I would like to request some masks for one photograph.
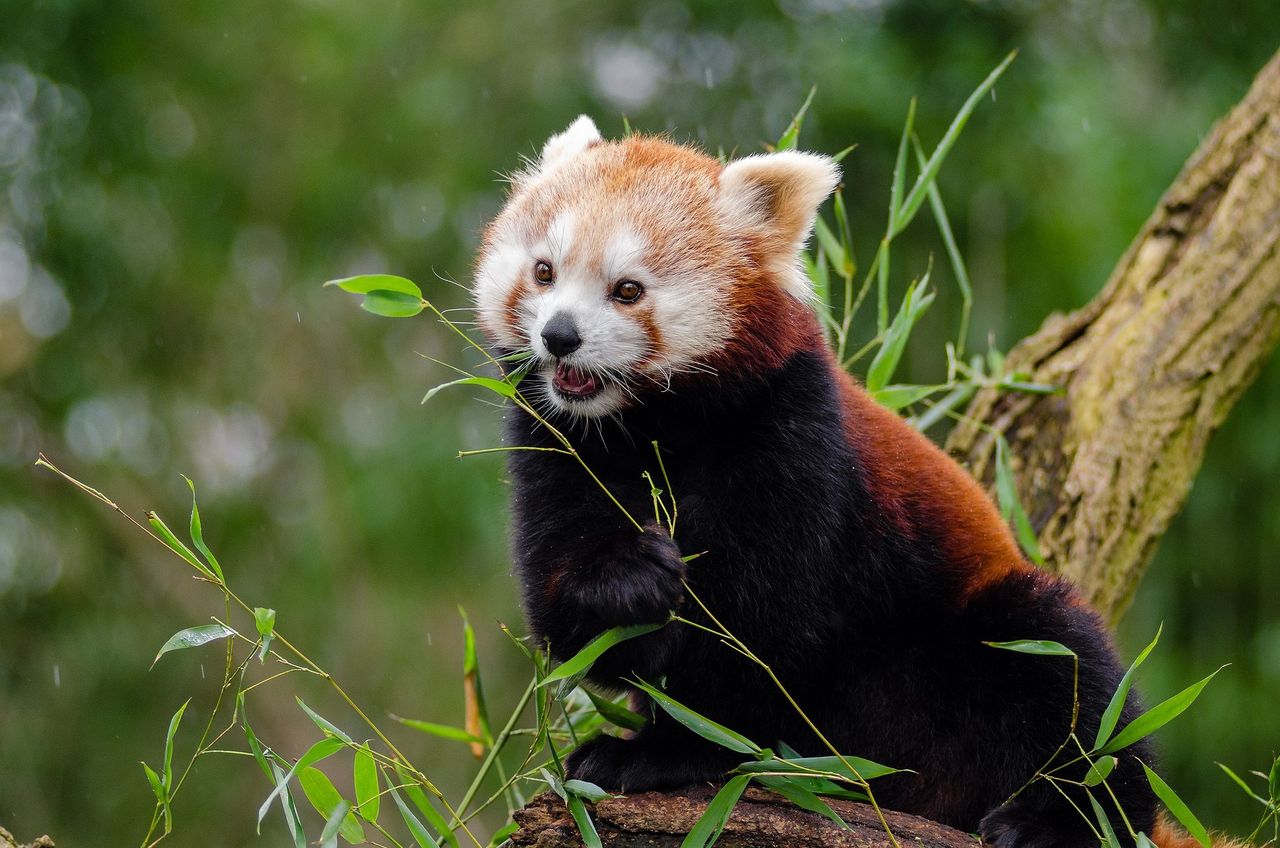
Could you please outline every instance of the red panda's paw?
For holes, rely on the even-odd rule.
[[[1001,848],[1095,848],[1097,840],[1088,838],[1077,821],[1067,826],[1053,812],[1038,808],[1033,809],[1017,800],[989,812],[979,824],[979,834],[985,844]]]
[[[566,760],[566,771],[569,778],[592,783],[607,791],[617,793],[636,793],[655,790],[663,790],[718,781],[742,759],[720,749],[698,745],[701,740],[672,739],[661,735],[656,737],[645,730],[632,739],[601,735],[579,746]]]
[[[580,589],[582,602],[610,626],[664,622],[672,611],[679,609],[683,601],[683,580],[686,570],[677,545],[666,530],[655,525],[649,525],[642,534],[628,537],[614,554],[601,563],[595,575]]]

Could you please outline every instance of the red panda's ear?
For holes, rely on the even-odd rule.
[[[580,115],[569,127],[562,132],[551,137],[544,145],[537,166],[538,173],[544,172],[572,158],[593,145],[602,142],[602,136],[593,121],[587,115]]]
[[[802,274],[788,273],[797,269],[797,254],[810,234],[818,208],[839,183],[841,171],[831,157],[810,153],[786,151],[750,156],[729,163],[721,173],[719,205],[727,225],[732,230],[763,235],[769,262],[787,273],[781,281],[789,288],[798,287],[797,295],[808,291]]]

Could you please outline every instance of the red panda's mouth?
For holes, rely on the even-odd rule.
[[[592,374],[562,362],[558,362],[556,366],[552,381],[555,391],[568,398],[578,400],[585,400],[595,396],[601,391],[603,387],[600,380]]]

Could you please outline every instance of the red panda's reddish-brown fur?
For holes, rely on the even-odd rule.
[[[808,300],[797,256],[818,205],[837,182],[836,166],[824,157],[788,152],[722,164],[690,148],[646,136],[606,143],[585,117],[548,143],[539,162],[515,178],[509,203],[487,231],[476,273],[481,322],[501,354],[528,353],[533,361],[528,394],[540,415],[509,411],[507,437],[512,451],[513,549],[531,631],[563,660],[608,627],[666,622],[671,609],[709,628],[713,623],[686,596],[686,583],[732,632],[764,658],[838,750],[906,769],[874,783],[882,803],[980,833],[998,848],[1086,848],[1094,842],[1079,760],[1063,761],[1066,789],[1024,782],[1058,755],[1078,704],[1077,735],[1090,739],[1124,671],[1105,627],[1069,585],[1028,563],[983,488],[934,444],[876,401],[839,366]],[[697,628],[670,625],[610,648],[590,669],[591,681],[628,691],[651,721],[631,739],[602,735],[577,748],[567,763],[570,776],[625,792],[720,780],[744,758],[693,735],[640,695],[634,680],[661,681],[671,697],[769,747],[785,742],[809,757],[831,753],[761,671]],[[1177,829],[1155,821],[1157,801],[1137,762],[1153,756],[1145,739],[1121,751],[1101,804],[1120,832],[1126,819],[1165,848],[1194,848]],[[651,519],[654,447],[661,451],[664,486],[678,503],[678,528]],[[1079,663],[997,650],[990,643],[1023,639],[1058,640],[1075,652]],[[579,379],[591,369],[622,387],[609,395],[556,389],[563,371]],[[572,457],[558,447],[538,418],[554,418],[577,442]],[[645,296],[621,303],[612,292],[625,275],[644,283]],[[1130,693],[1120,724],[1137,716],[1137,694]],[[645,523],[639,533],[617,508]]]

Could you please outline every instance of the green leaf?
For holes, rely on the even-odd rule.
[[[856,273],[856,259],[852,242],[852,233],[848,218],[847,210],[842,190],[834,193],[833,208],[843,254],[843,261],[841,265],[836,266],[838,271],[847,282],[852,282],[852,278]]]
[[[474,385],[481,386],[506,398],[513,399],[516,393],[515,387],[507,382],[491,378],[474,376],[462,378],[441,384],[432,388],[425,394],[420,403],[425,404],[440,391],[454,386],[465,385]]]
[[[1268,804],[1268,800],[1263,798],[1254,792],[1242,778],[1227,766],[1219,762],[1217,764],[1244,792],[1255,800],[1265,805]]]
[[[258,654],[259,662],[265,662],[265,657],[269,651],[270,645],[274,638],[274,628],[276,620],[276,610],[258,607],[254,609],[256,627],[261,639],[261,644]]]
[[[1038,565],[1043,566],[1044,562],[1034,529],[1017,495],[1015,482],[1009,458],[1010,449],[1003,435],[997,434],[996,469],[997,496],[1002,516],[1006,522],[1011,522],[1020,546],[1028,558]]]
[[[562,782],[558,776],[552,773],[546,768],[541,768],[540,772],[544,780],[551,789],[563,800],[567,802],[569,795]]]
[[[372,291],[365,295],[360,307],[366,311],[382,317],[400,318],[417,316],[427,305],[421,298],[412,295],[389,291]]]
[[[1090,765],[1090,767],[1083,781],[1086,786],[1096,786],[1106,779],[1114,769],[1118,758],[1108,755],[1100,758]]]
[[[582,799],[576,795],[569,795],[566,804],[579,830],[585,848],[603,848],[601,840]]]
[[[177,730],[186,709],[190,702],[189,698],[175,713],[171,718],[166,734],[163,765],[163,784],[167,791],[171,792],[174,786],[173,781],[172,761],[174,742]]]
[[[909,146],[909,141],[913,134],[915,117],[917,109],[917,101],[914,97],[910,99],[908,112],[901,136],[892,177],[887,238],[892,238],[896,233],[894,227],[902,208],[905,177],[907,165],[907,153]]]
[[[166,641],[153,660],[152,668],[164,654],[173,651],[196,647],[234,635],[236,631],[221,624],[202,625],[184,629],[174,634]]]
[[[1144,832],[1138,832],[1136,835],[1136,848],[1158,848]]]
[[[1095,813],[1096,818],[1101,829],[1104,837],[1103,845],[1107,848],[1121,848],[1121,844],[1117,838],[1115,831],[1109,819],[1104,810],[1090,792],[1089,799]]]
[[[802,105],[789,124],[775,147],[775,151],[783,151],[795,149],[803,124],[805,116],[816,94],[817,85],[813,85]]]
[[[325,287],[335,286],[347,292],[355,294],[367,294],[374,291],[385,291],[411,295],[418,298],[423,297],[420,288],[413,282],[403,277],[385,274],[360,275],[327,281]]]
[[[196,548],[204,557],[209,566],[220,581],[224,579],[220,564],[203,540],[201,522],[196,501],[195,487],[191,479],[183,475],[183,479],[187,482],[192,494],[192,507],[190,519],[190,535]]]
[[[336,737],[346,743],[355,745],[351,736],[340,729],[335,725],[321,716],[305,704],[300,697],[296,697],[295,699],[301,708],[322,731],[331,736]]]
[[[463,729],[453,726],[418,720],[391,715],[394,720],[406,726],[441,738],[468,743],[483,743],[484,740],[467,732]]]
[[[609,722],[619,727],[629,730],[640,730],[648,721],[645,717],[616,702],[601,696],[589,690],[585,690],[595,709]]]
[[[541,686],[587,672],[595,661],[606,651],[621,642],[658,630],[666,624],[662,624],[647,624],[613,628],[594,638],[575,655],[561,664],[541,681]]]
[[[997,642],[988,641],[983,643],[994,648],[1028,654],[1048,656],[1077,656],[1072,650],[1058,642],[1046,640],[1013,640],[1015,641]]]
[[[846,822],[824,801],[797,780],[780,776],[764,776],[756,778],[757,782],[785,797],[800,808],[817,813],[829,819],[845,830],[850,829]]]
[[[144,762],[141,763],[148,781],[155,796],[163,811],[166,834],[172,830],[172,816],[167,789],[159,775]]]
[[[438,843],[430,834],[423,824],[404,802],[396,788],[389,785],[388,788],[393,800],[398,808],[404,821],[415,841],[421,848],[434,848]]]
[[[1154,638],[1137,657],[1124,674],[1102,716],[1093,749],[1098,750],[1107,742],[1115,728],[1125,704],[1132,685],[1133,678],[1137,670],[1156,646],[1162,632],[1163,625],[1161,623]]]
[[[369,822],[377,822],[380,808],[379,781],[379,771],[377,763],[368,745],[364,743],[355,754],[354,765],[354,787],[358,814]]]
[[[909,286],[899,310],[885,333],[884,339],[869,368],[866,379],[866,388],[873,393],[886,387],[898,365],[915,324],[933,302],[935,295],[927,292],[929,276],[927,272],[922,279]]]
[[[633,682],[644,691],[669,715],[702,737],[736,752],[747,754],[758,754],[761,750],[760,746],[740,734],[721,725],[681,704],[659,690],[641,680]]]
[[[286,788],[288,778],[275,762],[271,763],[272,778],[276,786],[276,794],[280,795],[281,805],[295,848],[306,848],[306,838],[296,806],[291,795]],[[258,825],[259,831],[263,814],[260,810]]]
[[[575,795],[593,803],[608,798],[617,797],[604,790],[596,784],[581,780],[572,779],[564,782],[563,787],[568,794]]]
[[[435,809],[419,785],[402,770],[397,766],[397,773],[405,785],[402,788],[404,792],[445,842],[453,848],[458,848],[459,843],[456,837],[441,814]]]
[[[1007,56],[984,80],[965,102],[929,158],[908,195],[904,198],[893,219],[891,234],[895,235],[908,225],[924,200],[928,189],[933,183],[946,157],[958,139],[961,131],[978,104],[989,91],[1017,55],[1015,50]]]
[[[849,756],[840,757],[832,756],[794,757],[788,758],[770,757],[742,764],[736,770],[749,773],[768,772],[792,772],[802,777],[815,771],[843,775],[848,779],[855,782],[863,782],[887,775],[904,771],[859,757]]]
[[[309,766],[300,770],[298,778],[304,793],[315,809],[326,819],[341,805],[345,808],[340,828],[341,835],[348,843],[357,844],[365,841],[364,830],[350,810],[351,806],[341,795],[327,776],[317,768]]]
[[[886,408],[895,411],[918,402],[931,395],[952,388],[948,384],[930,385],[912,385],[902,384],[888,386],[871,392],[872,398]]]
[[[180,556],[205,576],[213,580],[219,579],[209,568],[199,561],[186,545],[182,543],[155,512],[147,512],[146,516],[149,523],[164,544]]]
[[[972,287],[966,264],[954,236],[948,216],[935,180],[928,188],[928,198],[952,268],[953,275],[961,294],[961,310],[960,325],[957,335],[956,349],[959,356],[963,358],[968,332],[969,318],[972,306]],[[923,150],[917,137],[913,133],[912,140],[919,168],[923,171],[927,164]]]
[[[850,267],[852,262],[840,240],[821,216],[816,216],[815,221],[815,233],[819,245],[833,268],[844,277],[846,269]]]
[[[709,803],[704,813],[690,830],[681,844],[681,848],[708,848],[716,842],[729,820],[733,810],[751,778],[751,775],[739,775],[726,782]]]
[[[319,840],[321,848],[336,848],[337,837],[344,824],[350,809],[350,803],[342,799],[329,814]]]
[[[1157,774],[1144,763],[1141,763],[1152,788],[1168,810],[1204,848],[1211,848],[1211,841],[1208,833],[1203,825],[1171,787]]]
[[[1280,756],[1274,760],[1268,776],[1268,790],[1270,795],[1273,800],[1280,800]]]
[[[271,804],[280,794],[286,790],[289,780],[299,771],[334,754],[345,746],[343,740],[327,737],[312,745],[281,779],[276,781],[276,786],[259,808],[257,821],[259,834],[262,821]]]
[[[497,848],[505,842],[521,828],[516,822],[510,822],[501,828],[493,834],[489,843],[489,848]]]
[[[1112,753],[1123,749],[1154,732],[1185,711],[1196,699],[1204,688],[1223,668],[1220,668],[1210,675],[1163,702],[1132,721],[1101,749],[1099,753]]]

